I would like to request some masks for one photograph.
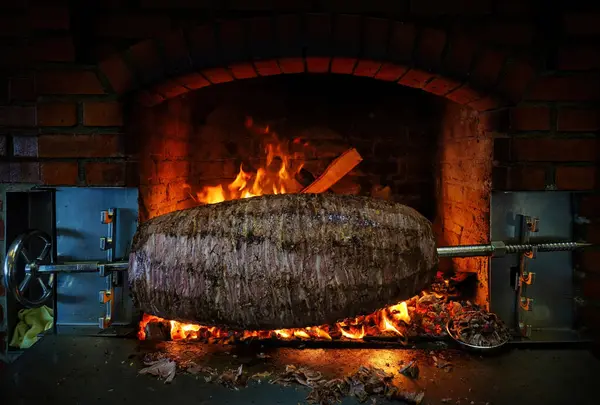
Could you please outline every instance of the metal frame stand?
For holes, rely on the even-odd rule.
[[[51,264],[51,257],[48,253],[51,249],[52,238],[42,231],[36,230],[30,231],[16,238],[10,247],[4,262],[4,279],[8,289],[23,306],[30,307],[40,307],[54,293],[52,284],[46,285],[41,277],[47,275],[53,280],[55,273],[97,273],[106,280],[106,289],[99,291],[99,302],[106,305],[105,315],[99,318],[99,329],[106,329],[111,326],[114,309],[114,288],[120,285],[123,279],[118,274],[128,269],[128,262],[115,262],[116,230],[116,209],[112,208],[101,212],[101,222],[107,225],[107,236],[100,239],[100,249],[106,252],[106,262],[88,262],[69,264]],[[42,253],[36,256],[27,251],[30,240],[40,237],[45,243]],[[45,286],[43,296],[37,299],[31,299],[26,293],[31,285],[36,283]],[[17,260],[20,256],[25,260],[25,276],[22,282],[17,282]]]
[[[529,261],[535,259],[538,250],[536,245],[532,245],[532,249],[528,251],[519,253],[519,265],[517,271],[513,273],[516,275],[514,282],[517,302],[515,306],[516,312],[517,328],[523,337],[530,338],[532,329],[531,325],[526,322],[526,313],[533,311],[534,305],[534,299],[527,297],[527,287],[533,284],[535,280],[535,273],[528,271],[528,267]],[[539,232],[539,219],[535,217],[520,215],[521,219],[520,224],[520,244],[529,244],[530,237],[531,233]]]
[[[99,329],[106,329],[110,327],[112,323],[112,315],[114,311],[114,287],[119,283],[118,275],[111,270],[107,270],[106,265],[98,265],[98,271],[100,276],[106,278],[106,289],[99,292],[99,302],[106,305],[106,312],[105,316],[99,318]],[[116,222],[117,211],[114,207],[101,212],[101,223],[107,225],[107,236],[100,239],[100,249],[106,251],[107,263],[113,263],[115,255],[115,248],[116,246],[114,238],[116,237]]]

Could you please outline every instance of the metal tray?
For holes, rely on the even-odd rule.
[[[483,354],[490,354],[499,352],[506,347],[507,343],[510,342],[510,338],[508,338],[500,344],[492,346],[479,346],[470,344],[465,342],[461,340],[456,336],[454,336],[452,332],[450,327],[453,322],[450,318],[446,324],[446,330],[450,338],[455,342],[463,349],[468,351],[475,352]],[[470,311],[467,313],[474,313],[479,311]]]

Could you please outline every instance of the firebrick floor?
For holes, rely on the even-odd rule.
[[[290,364],[310,367],[332,376],[343,375],[357,369],[361,365],[378,367],[397,374],[397,384],[408,391],[425,390],[424,405],[445,403],[465,405],[536,404],[599,404],[600,361],[587,350],[514,349],[492,357],[469,354],[453,350],[377,349],[338,349],[258,348],[263,354],[257,357],[257,349],[179,343],[162,343],[158,348],[181,361],[190,361],[219,369],[232,368],[244,363],[244,371],[250,374],[267,370],[275,372]],[[141,354],[149,349],[135,340],[114,338],[46,336],[14,363],[3,367],[0,373],[0,404],[92,404],[96,403],[125,404],[258,404],[304,404],[308,389],[254,382],[236,391],[188,374],[178,374],[170,385],[151,376],[138,374]],[[420,374],[416,381],[398,374],[400,365],[414,359],[419,363]],[[441,354],[453,367],[437,368],[433,357]],[[356,404],[356,398],[344,399],[344,404]],[[376,404],[389,403],[378,398]]]

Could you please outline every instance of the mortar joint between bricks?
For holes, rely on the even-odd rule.
[[[557,190],[556,179],[556,167],[552,165],[548,165],[546,168],[545,173],[545,190],[551,191],[553,190]]]
[[[487,95],[497,92],[498,87],[503,81],[507,73],[507,67],[515,60],[512,59],[510,54],[507,54],[503,61],[497,76],[494,82],[490,85],[491,93]],[[486,49],[498,50],[500,53],[505,51],[501,48],[487,47]]]
[[[130,48],[128,48],[120,53],[118,56],[120,57],[124,64],[131,74],[132,80],[133,82],[130,91],[134,92],[140,89],[143,82],[140,77],[139,69],[138,69],[133,61]],[[147,87],[150,88],[150,86]]]
[[[84,111],[83,102],[79,101],[77,102],[76,103],[76,113],[77,127],[82,126],[83,126],[84,118]]]
[[[62,69],[66,70],[83,71],[96,71],[98,65],[92,64],[80,64],[72,62],[38,62],[32,70],[37,73],[49,70],[57,70]]]
[[[38,134],[41,135],[62,134],[85,135],[96,135],[100,136],[105,135],[118,135],[124,133],[123,127],[104,127],[90,126],[78,125],[71,127],[46,127],[40,128]]]
[[[51,95],[39,95],[36,101],[30,104],[35,105],[40,103],[51,102],[74,102],[97,101],[116,101],[121,97],[116,94],[94,95],[81,94]]]
[[[85,165],[83,161],[79,159],[74,159],[77,161],[78,167],[78,185],[85,186],[86,184],[86,180]]]
[[[558,109],[556,105],[552,105],[549,107],[550,119],[550,133],[555,136],[557,129],[558,113]]]
[[[402,76],[406,75],[412,68],[417,68],[416,63],[418,59],[418,55],[419,45],[422,39],[423,34],[422,31],[426,28],[421,24],[414,23],[415,31],[414,39],[412,44],[412,48],[410,51],[410,61],[405,61],[407,69],[406,71]]]
[[[594,71],[583,71],[579,70],[575,71],[575,70],[571,71],[559,70],[543,70],[538,72],[537,73],[535,79],[547,78],[549,77],[556,78],[575,77],[583,75],[588,75]]]

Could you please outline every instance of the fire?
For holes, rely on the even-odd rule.
[[[411,320],[406,302],[402,302],[396,305],[392,306],[387,309],[392,315],[395,320],[405,322],[403,323],[409,324]],[[398,330],[393,321],[388,318],[387,311],[383,310],[381,313],[381,321],[380,326],[381,330],[386,331],[390,331],[402,336],[404,334],[399,330]]]
[[[442,335],[443,331],[443,326],[449,317],[469,308],[470,303],[462,304],[456,301],[449,300],[445,295],[434,292],[423,292],[409,300],[403,301],[365,316],[344,320],[332,325],[325,325],[300,328],[271,330],[237,331],[230,331],[223,328],[181,323],[172,320],[168,321],[153,315],[144,314],[138,334],[139,340],[144,340],[146,336],[146,325],[151,322],[158,322],[169,325],[170,340],[191,340],[220,341],[225,343],[250,339],[309,340],[359,340],[369,337],[385,336],[390,337],[396,336],[406,340],[411,332],[411,327],[417,326],[426,334]]]
[[[197,339],[198,337],[197,332],[202,328],[198,325],[192,324],[183,324],[172,320],[170,321],[171,331],[171,338],[175,340],[176,339],[187,339],[185,338]]]
[[[403,321],[408,324],[412,321],[411,320],[406,302],[402,302],[398,304],[393,306],[390,306],[389,309],[393,315],[394,318],[400,321]]]
[[[146,339],[146,326],[153,321],[168,329],[171,340],[195,340],[213,342],[229,343],[251,339],[263,340],[268,339],[291,340],[318,340],[322,341],[341,340],[357,340],[381,337],[398,339],[405,342],[411,337],[420,335],[439,336],[444,335],[445,325],[450,318],[463,311],[474,310],[478,308],[469,302],[461,302],[451,299],[457,296],[455,288],[452,284],[457,281],[453,278],[449,280],[444,278],[443,274],[439,273],[436,279],[429,289],[409,299],[387,307],[365,316],[342,320],[334,324],[290,329],[239,331],[216,327],[182,323],[162,319],[156,316],[144,314],[138,333],[139,340]]]
[[[278,338],[285,339],[289,339],[293,336],[293,332],[285,330],[275,330],[274,333]]]
[[[357,340],[363,339],[365,335],[365,328],[362,324],[359,331],[355,328],[350,328],[350,331],[345,330],[344,327],[343,323],[336,324],[343,337],[350,339]]]
[[[258,134],[263,138],[268,135],[263,141],[265,149],[266,160],[264,166],[258,168],[255,172],[249,171],[244,171],[242,164],[236,177],[231,183],[212,186],[205,186],[192,196],[198,203],[207,204],[213,204],[229,200],[252,197],[267,194],[280,194],[298,192],[302,187],[295,177],[303,167],[305,156],[304,149],[310,145],[297,138],[289,142],[282,142],[275,132],[271,130],[269,126],[262,127],[255,124],[252,118],[248,117],[245,123],[246,128],[253,133]],[[191,189],[191,185],[185,185],[186,189]]]
[[[291,329],[281,329],[269,331],[229,331],[225,329],[165,320],[156,316],[144,314],[139,326],[138,338],[143,341],[146,337],[146,327],[151,321],[170,325],[169,332],[172,340],[210,340],[218,339],[225,342],[236,340],[256,339],[307,340],[328,340],[339,339],[360,340],[366,337],[386,335],[405,337],[406,332],[413,323],[413,317],[418,318],[422,329],[428,333],[442,333],[441,322],[445,320],[438,313],[451,313],[463,310],[461,304],[451,301],[446,304],[444,295],[424,292],[421,295],[377,311],[369,315],[341,321],[333,325],[325,325]],[[294,179],[302,168],[305,156],[303,149],[310,145],[298,139],[286,143],[280,141],[276,134],[267,126],[262,127],[255,124],[252,118],[248,117],[244,125],[255,134],[270,135],[265,144],[266,164],[253,172],[246,172],[241,165],[238,175],[231,183],[204,187],[193,196],[198,203],[213,204],[228,200],[253,197],[265,194],[278,194],[298,192],[303,187]],[[439,280],[443,284],[448,285],[448,280]]]
[[[409,324],[410,320],[406,303],[402,302],[364,317],[357,318],[353,320],[338,322],[333,328],[329,325],[316,326],[290,329],[281,329],[270,331],[254,331],[232,332],[214,327],[210,327],[193,324],[180,323],[172,320],[168,321],[153,315],[144,314],[139,327],[138,338],[143,341],[146,337],[145,326],[151,322],[168,322],[170,326],[170,334],[171,340],[197,339],[201,337],[224,338],[235,336],[236,339],[243,340],[254,338],[263,339],[275,338],[283,340],[300,339],[333,340],[331,329],[337,331],[339,336],[351,340],[359,340],[368,335],[372,335],[384,332],[392,332],[402,337],[404,333],[399,330],[399,323]],[[376,319],[381,320],[376,327],[369,328],[365,325]],[[391,319],[386,313],[391,313]],[[397,308],[401,309],[398,313]]]

